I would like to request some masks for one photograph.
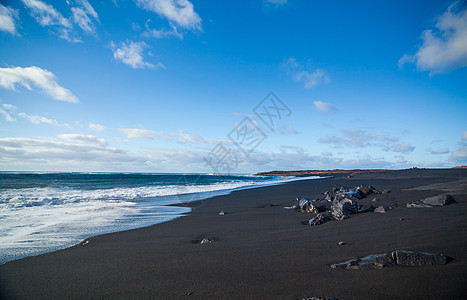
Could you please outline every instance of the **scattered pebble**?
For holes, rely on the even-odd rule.
[[[339,241],[338,244],[341,245],[341,246],[346,244],[346,242],[344,241]]]
[[[401,217],[401,218],[398,219],[401,221],[403,221],[405,219]]]
[[[221,211],[220,210],[219,215],[224,215],[227,214],[223,211]]]
[[[193,292],[187,292],[186,295],[189,296],[193,295]]]

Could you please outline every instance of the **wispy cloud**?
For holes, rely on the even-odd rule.
[[[163,135],[162,133],[146,129],[132,128],[123,128],[118,130],[126,134],[128,139],[152,139],[158,137],[162,137]]]
[[[176,26],[174,24],[170,24],[170,29],[168,30],[163,28],[161,29],[154,29],[150,28],[149,24],[152,20],[148,20],[145,25],[146,30],[142,35],[147,38],[155,38],[159,39],[162,38],[175,37],[181,39],[183,39],[183,34],[178,31]]]
[[[71,22],[66,18],[57,10],[51,5],[43,2],[39,0],[22,0],[23,4],[27,7],[29,11],[31,16],[34,17],[39,24],[44,27],[49,27],[58,34],[59,37],[72,42],[79,42],[79,39],[71,36],[73,26]]]
[[[3,6],[0,2],[0,31],[4,31],[14,35],[18,34],[17,30],[16,19],[18,19],[18,11],[14,9],[7,7]]]
[[[464,131],[462,135],[461,139],[459,143],[460,148],[453,151],[451,155],[450,160],[451,161],[458,164],[467,165],[467,131]]]
[[[328,113],[332,114],[335,113],[336,109],[337,108],[333,105],[332,104],[321,101],[314,101],[313,103],[316,109],[320,112],[324,113]]]
[[[15,90],[17,84],[31,90],[32,90],[32,86],[38,88],[45,93],[57,100],[74,103],[78,103],[79,99],[67,89],[59,85],[56,81],[55,75],[53,73],[35,66],[23,68],[22,67],[4,68],[0,68],[0,86],[7,89]]]
[[[381,148],[384,151],[390,151],[403,153],[407,153],[412,152],[415,148],[415,146],[405,143],[399,143],[399,138],[385,135],[374,135],[367,132],[363,130],[342,130],[341,135],[337,136],[331,136],[320,138],[319,142],[333,145],[340,148],[344,147],[359,148],[370,147],[372,146]]]
[[[467,6],[464,1],[455,1],[447,10],[446,12],[437,18],[436,29],[428,29],[423,32],[421,36],[423,43],[414,55],[405,54],[399,61],[399,67],[403,66],[407,63],[414,63],[420,71],[430,71],[430,75],[446,72],[467,66]]]
[[[84,31],[91,34],[95,34],[95,26],[91,18],[99,22],[98,15],[94,9],[87,0],[77,0],[76,2],[80,5],[76,7],[70,7],[73,15],[73,21]]]
[[[72,128],[69,124],[63,123],[65,124],[60,123],[56,120],[41,116],[35,115],[30,115],[23,112],[19,113],[18,112],[18,116],[25,119],[34,124],[46,124],[62,127]]]
[[[324,69],[305,69],[294,57],[290,57],[284,64],[289,74],[291,74],[293,80],[303,83],[306,89],[310,89],[321,84],[325,84],[330,82],[330,79],[327,73]]]
[[[137,4],[147,10],[154,12],[181,27],[187,29],[201,30],[201,19],[198,14],[194,10],[194,6],[190,1],[186,0],[135,0]]]
[[[413,152],[415,148],[415,146],[405,143],[401,144],[394,145],[392,148],[389,149],[395,152],[408,153]]]
[[[13,113],[15,109],[16,111],[16,107],[10,104],[2,104],[2,108],[0,108],[0,114],[4,116],[5,120],[9,122],[14,122],[17,120],[10,114]]]
[[[154,64],[144,61],[143,54],[144,49],[150,47],[144,42],[138,42],[128,41],[126,42],[121,42],[120,46],[116,46],[112,41],[110,45],[114,52],[113,55],[114,59],[123,63],[135,69],[141,69],[148,68],[152,69],[161,68],[165,68],[165,66],[161,63]]]
[[[93,130],[98,131],[100,132],[105,130],[105,126],[102,125],[97,123],[90,123],[88,127]]]
[[[92,135],[74,134],[61,134],[57,136],[61,139],[73,142],[92,145],[105,146],[107,145],[107,141],[103,139],[99,139],[96,137]]]
[[[428,152],[432,154],[445,154],[449,153],[449,148],[445,147],[447,148],[436,149],[438,150],[427,149]]]
[[[271,6],[278,7],[286,4],[287,2],[287,0],[263,0],[263,5],[267,6]]]

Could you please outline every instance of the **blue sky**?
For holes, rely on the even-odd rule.
[[[214,172],[242,173],[281,169],[452,167],[467,164],[467,5],[465,1],[362,1],[255,0],[245,1],[131,0],[96,1],[84,0],[34,0],[2,1],[0,7],[0,170],[61,171]]]

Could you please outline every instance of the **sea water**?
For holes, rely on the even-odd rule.
[[[288,177],[271,177],[247,175],[179,174],[115,173],[48,173],[0,172],[0,263],[70,247],[92,236],[143,227],[167,221],[183,216],[192,210],[184,204],[193,203],[200,205],[208,198],[216,195],[225,194],[236,189],[275,184],[295,179]],[[166,206],[171,204],[181,204],[181,206]]]

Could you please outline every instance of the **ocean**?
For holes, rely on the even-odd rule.
[[[250,175],[177,174],[119,173],[80,173],[0,172],[0,263],[66,248],[77,244],[92,236],[143,227],[167,221],[183,216],[192,210],[185,204],[197,201],[197,205],[202,205],[210,197],[228,193],[234,190],[275,184],[300,179],[289,177],[270,177]],[[181,206],[167,206],[171,204],[181,204]]]

